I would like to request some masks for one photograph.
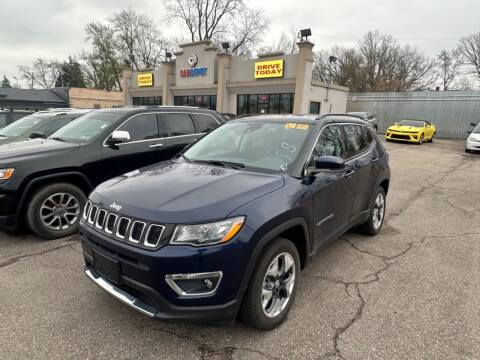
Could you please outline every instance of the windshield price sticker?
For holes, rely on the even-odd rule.
[[[308,124],[289,123],[288,123],[286,123],[285,126],[286,129],[293,129],[304,130],[308,130],[309,126]]]

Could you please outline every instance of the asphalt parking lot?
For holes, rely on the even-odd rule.
[[[172,324],[149,319],[116,301],[91,283],[83,274],[83,261],[77,236],[55,241],[43,241],[30,235],[0,234],[0,359],[245,359],[480,359],[480,156],[463,153],[464,142],[437,140],[434,144],[414,145],[387,143],[391,159],[392,181],[387,200],[387,221],[381,234],[372,238],[349,232],[316,257],[303,272],[296,302],[287,321],[278,329],[268,332],[259,332],[238,323],[230,327],[210,327],[187,324]]]

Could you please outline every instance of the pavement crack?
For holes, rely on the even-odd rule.
[[[408,197],[404,203],[405,205],[395,212],[390,213],[387,217],[387,220],[390,221],[393,219],[398,217],[414,203],[414,200],[418,199],[421,196],[427,191],[431,189],[441,182],[449,175],[456,171],[460,171],[466,169],[461,167],[464,165],[468,158],[461,158],[460,162],[454,165],[445,171],[438,173],[440,176],[436,175],[426,179],[425,184],[415,191]],[[468,163],[467,168],[470,166]]]
[[[245,347],[227,346],[219,348],[215,348],[211,346],[204,342],[198,340],[194,337],[182,334],[177,333],[177,332],[161,328],[154,325],[141,325],[133,324],[137,329],[142,330],[148,329],[162,333],[171,336],[173,336],[181,340],[185,340],[190,342],[195,345],[200,353],[200,358],[203,360],[214,358],[215,359],[229,360],[233,359],[233,356],[236,351],[241,351],[258,354],[267,359],[277,360],[281,358],[258,350],[252,349]]]
[[[51,248],[36,252],[17,256],[9,259],[0,263],[0,268],[4,268],[16,263],[21,260],[27,258],[39,256],[67,247],[69,247],[75,243],[75,241],[68,241],[67,243],[63,243],[60,245]]]

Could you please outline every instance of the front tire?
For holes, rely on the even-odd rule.
[[[384,189],[380,186],[374,194],[373,203],[373,207],[370,213],[367,221],[359,226],[360,230],[364,233],[372,236],[377,235],[380,231],[383,225],[385,216],[386,204],[386,195]]]
[[[43,187],[36,191],[30,199],[26,213],[26,220],[31,230],[37,235],[46,239],[55,239],[71,235],[77,232],[82,211],[87,199],[82,190],[72,184],[64,183],[55,183]]]
[[[424,134],[421,134],[420,138],[417,144],[420,145],[422,145],[424,141]]]
[[[285,320],[296,295],[298,281],[300,274],[300,259],[296,246],[290,241],[283,238],[278,238],[262,252],[252,276],[243,301],[240,315],[243,321],[252,326],[262,330],[269,330],[273,329],[279,325]]]

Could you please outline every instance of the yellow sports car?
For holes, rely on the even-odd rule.
[[[432,142],[434,137],[436,134],[436,129],[434,125],[427,121],[421,120],[402,120],[398,123],[396,123],[387,129],[385,137],[387,141],[394,140],[410,142],[421,144],[426,141]]]

